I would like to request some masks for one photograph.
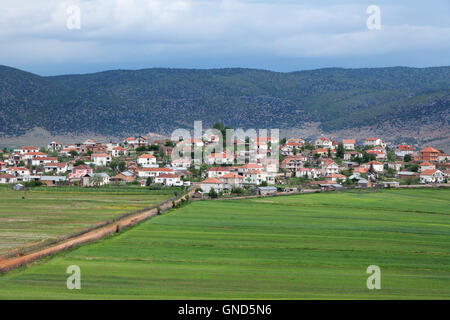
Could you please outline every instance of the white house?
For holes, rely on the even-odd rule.
[[[344,149],[349,150],[355,150],[355,148],[356,140],[354,139],[343,139],[343,140],[342,144],[343,142]]]
[[[450,156],[448,154],[444,153],[440,153],[438,157],[438,161],[441,162],[446,162],[450,160]]]
[[[347,161],[352,159],[353,158],[361,158],[363,156],[362,153],[355,151],[345,151],[344,154],[344,160],[346,160]]]
[[[341,174],[330,174],[325,177],[325,180],[329,182],[338,182],[338,180],[344,181],[346,180],[346,176]]]
[[[219,167],[213,167],[207,170],[208,179],[209,178],[221,178],[222,176],[227,174],[231,172],[230,169],[231,168]]]
[[[62,149],[63,145],[56,141],[51,141],[47,147],[48,150],[55,151]]]
[[[104,185],[109,184],[110,180],[110,176],[106,173],[94,173],[90,175],[87,175],[91,177],[88,180],[88,181],[87,185],[92,186],[96,185],[100,186]]]
[[[285,156],[287,156],[297,154],[301,152],[301,150],[302,144],[295,142],[287,142],[287,143],[280,147],[280,153]]]
[[[1,174],[0,177],[0,184],[6,184],[15,183],[17,182],[17,178],[15,176],[8,174]]]
[[[243,187],[243,183],[244,177],[231,172],[227,174],[221,176],[220,180],[221,180],[227,185],[231,188],[239,188]]]
[[[222,152],[224,153],[213,153],[207,156],[205,160],[205,161],[208,165],[221,164],[233,164],[234,162],[234,155],[226,152]]]
[[[385,151],[383,150],[367,150],[366,153],[370,155],[374,155],[376,158],[376,159],[381,160],[386,159],[387,156]]]
[[[321,176],[321,170],[314,168],[299,168],[295,173],[296,177],[305,177],[309,179],[313,179],[318,178]]]
[[[128,151],[124,148],[120,146],[117,146],[112,148],[111,153],[112,157],[116,157],[125,156],[128,154]]]
[[[139,156],[137,160],[138,164],[145,168],[146,167],[148,167],[156,165],[156,158],[154,155],[150,154],[144,154],[140,156]]]
[[[238,167],[238,172],[241,174],[247,173],[252,171],[254,170],[263,171],[264,169],[265,168],[261,165],[256,163],[247,163],[249,164],[245,164],[240,167]]]
[[[186,169],[190,167],[191,165],[191,160],[188,158],[181,158],[173,160],[171,164],[173,168],[184,168]]]
[[[165,174],[161,174],[158,176],[156,176],[154,181],[155,183],[159,183],[164,185],[169,186],[179,185],[181,181],[179,176],[178,176],[174,174],[167,173]]]
[[[307,159],[303,156],[299,155],[294,155],[296,156],[290,156],[284,159],[281,164],[281,168],[284,170],[295,171],[299,169],[304,167],[304,163]]]
[[[413,155],[414,151],[414,147],[410,145],[397,145],[394,152],[397,157],[401,157],[402,158],[406,155]]]
[[[361,167],[365,168],[370,169],[371,165],[375,171],[378,172],[382,172],[384,171],[384,167],[383,163],[381,163],[377,161],[370,161],[370,162],[362,164]]]
[[[439,170],[433,169],[428,169],[430,170],[426,170],[420,173],[420,182],[423,183],[442,183],[445,179],[444,173]]]
[[[48,163],[44,165],[44,172],[47,173],[51,172],[55,173],[60,174],[66,173],[68,171],[68,167],[66,163]]]
[[[388,168],[392,169],[398,172],[399,172],[404,165],[404,162],[398,161],[394,162],[392,162],[388,163]]]
[[[28,152],[23,154],[22,155],[22,160],[30,160],[41,157],[47,157],[47,155],[45,153],[41,152]]]
[[[220,180],[216,178],[208,178],[201,183],[200,188],[201,188],[203,192],[207,193],[210,192],[211,189],[213,189],[218,193],[224,190],[225,189],[225,185],[224,181]]]
[[[173,174],[174,172],[174,170],[169,168],[145,168],[137,170],[139,179],[140,178],[158,177],[160,174]]]
[[[264,182],[268,182],[267,179],[267,173],[257,170],[252,170],[248,172],[245,172],[243,175],[243,183],[248,184],[252,184],[259,185]]]
[[[91,157],[92,160],[96,166],[104,166],[109,165],[107,164],[111,162],[111,156],[105,153],[101,153],[97,154],[92,154]]]
[[[331,139],[323,137],[318,137],[320,138],[316,139],[315,144],[316,148],[322,148],[329,149],[333,148],[333,143]]]
[[[20,154],[23,154],[21,155],[31,152],[38,152],[39,150],[39,149],[35,147],[31,147],[27,146],[25,147],[21,148],[23,149],[18,150]]]
[[[327,176],[325,175],[336,174],[339,172],[339,167],[333,160],[329,159],[328,159],[324,161],[321,168],[322,170],[322,175]]]
[[[380,138],[367,138],[364,143],[364,146],[371,146],[369,147],[380,146],[385,147],[385,146]]]
[[[29,169],[21,167],[10,167],[5,170],[6,174],[8,174],[17,177],[26,176],[31,174],[29,173],[31,173]]]
[[[422,172],[426,170],[431,170],[436,169],[436,166],[433,164],[429,162],[424,162],[420,164],[419,172]]]
[[[56,163],[58,162],[58,158],[56,157],[37,157],[32,160],[31,163],[34,166],[38,166],[47,164],[52,163]]]

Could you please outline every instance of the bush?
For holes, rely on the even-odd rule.
[[[151,190],[160,190],[162,189],[162,185],[157,183],[152,183],[148,185],[148,189]]]
[[[208,194],[210,198],[218,198],[218,195],[214,188],[211,188]]]
[[[233,188],[231,191],[232,194],[239,194],[239,195],[244,193],[244,190],[241,188]]]

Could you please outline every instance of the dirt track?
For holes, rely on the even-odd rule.
[[[82,244],[95,241],[105,237],[116,232],[118,227],[121,230],[136,224],[157,215],[157,208],[156,208],[134,215],[125,217],[108,225],[89,231],[81,235],[71,238],[60,243],[22,256],[4,259],[0,258],[0,273],[13,269],[32,262],[38,259],[63,251]],[[165,201],[159,205],[161,212],[163,212],[172,207],[172,201]],[[175,202],[177,203],[187,196],[185,195]],[[194,191],[192,188],[188,193],[191,196]]]

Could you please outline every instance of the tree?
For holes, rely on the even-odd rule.
[[[149,149],[145,146],[140,146],[134,150],[136,150],[136,152],[145,152]]]
[[[149,146],[148,149],[150,151],[152,151],[159,152],[160,148],[160,146],[156,144],[153,144]],[[167,143],[166,141],[166,147],[168,143],[171,143],[173,147],[173,143],[172,141],[168,141]]]
[[[72,157],[74,157],[78,155],[78,152],[76,150],[72,150],[69,152]]]
[[[94,175],[94,176],[90,178],[90,181],[94,187],[98,187],[102,184],[103,180],[103,177],[102,177],[98,175]]]
[[[125,161],[120,161],[118,167],[120,172],[122,172],[126,170],[126,165]]]
[[[344,150],[344,145],[341,143],[339,143],[339,144],[336,151],[336,157],[342,159],[344,158],[345,148]]]
[[[210,198],[218,198],[218,195],[214,188],[211,188],[208,194]]]
[[[368,162],[376,160],[376,156],[372,154],[367,154],[369,153],[365,152],[363,154],[363,162]]]
[[[404,156],[404,162],[408,162],[412,161],[412,159],[411,155],[407,154]]]
[[[262,181],[262,184],[261,182],[260,186],[265,187],[269,186],[268,185],[267,181]]]
[[[175,147],[175,146],[174,142],[170,140],[171,141],[167,141],[165,144],[166,147]]]
[[[77,160],[74,164],[75,167],[81,165],[85,165],[85,162],[81,160]]]

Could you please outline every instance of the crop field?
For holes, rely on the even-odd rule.
[[[12,191],[11,187],[1,186],[0,191],[0,256],[9,250],[44,241],[48,241],[64,235],[72,234],[130,211],[141,209],[156,204],[175,195],[173,190],[161,191],[151,191],[138,186],[94,188],[45,187],[33,188],[27,191]]]
[[[132,228],[97,242],[83,246],[0,276],[0,299],[336,299],[450,299],[450,189],[417,189],[311,194],[242,200],[196,201],[180,209],[170,211]],[[66,289],[66,268],[75,264],[81,268],[81,290]],[[381,268],[381,290],[367,290],[367,268],[372,264]]]

